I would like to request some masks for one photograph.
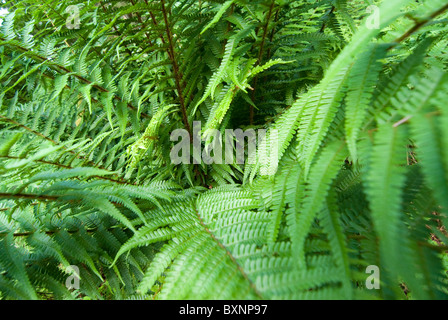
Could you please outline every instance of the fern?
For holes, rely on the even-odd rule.
[[[191,1],[145,0],[92,2],[20,0],[1,4],[8,12],[0,22],[0,299],[447,299],[447,265],[448,187],[448,117],[445,105],[448,91],[447,27],[448,7],[445,0],[351,1],[271,1]],[[237,150],[244,163],[225,154],[226,164],[197,160],[212,136],[238,129],[267,130],[265,139],[257,140],[256,147]],[[171,133],[184,129],[182,151],[191,156],[192,164],[173,162]],[[80,10],[80,29],[68,29],[66,6],[75,4]],[[380,269],[379,289],[369,289],[367,270],[374,265]],[[380,6],[379,28],[371,28],[370,11],[372,3]],[[214,156],[236,150],[222,145],[213,150]],[[80,288],[66,287],[67,279],[79,278]]]

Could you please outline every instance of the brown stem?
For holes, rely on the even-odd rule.
[[[0,119],[2,119],[7,122],[11,123],[24,129],[32,133],[33,134],[38,136],[50,142],[55,145],[59,145],[59,143],[52,139],[18,122],[13,119],[11,119],[2,115],[0,115]],[[108,169],[98,165],[95,163],[91,161],[89,161],[72,150],[69,150],[64,146],[61,147],[66,150],[70,153],[76,156],[78,159],[87,161],[87,163],[95,167],[100,169],[109,171]]]
[[[132,56],[132,53],[129,48],[125,46],[125,49],[127,53],[131,56]],[[104,12],[106,13],[106,8],[105,8],[103,3],[101,1],[100,4]],[[114,24],[113,27],[116,33],[120,33],[119,32],[116,26]],[[105,21],[107,22],[105,23],[110,23],[110,20],[109,22]]]
[[[426,247],[437,251],[441,251],[443,252],[448,251],[448,246],[442,245],[434,245],[430,243],[422,241],[418,241],[417,244],[421,247]],[[360,235],[351,235],[347,236],[347,240],[348,239],[360,241],[361,240],[366,240],[367,238],[366,236]]]
[[[142,26],[142,30],[145,30],[146,28],[146,27],[139,13],[137,11],[136,13],[137,17]],[[146,31],[144,32],[150,44],[150,46],[152,45],[151,42],[152,42],[150,37],[147,33]],[[134,1],[132,0],[130,0],[131,4],[134,5],[135,5]]]
[[[59,196],[36,195],[34,194],[18,194],[4,193],[0,193],[0,199],[3,198],[12,199],[10,198],[17,199],[30,199],[44,201],[57,201],[59,198]]]
[[[29,231],[31,232],[26,232],[14,233],[13,236],[16,237],[26,237],[31,236],[36,232],[34,231]],[[61,231],[63,229],[56,229],[58,230],[50,231],[45,231],[44,233],[47,235],[51,236]],[[74,230],[66,230],[66,232],[70,234],[74,234],[78,233],[81,229],[76,229]],[[97,228],[93,228],[89,229],[86,229],[86,232],[89,233],[93,233],[97,231],[99,229]],[[5,233],[7,232],[3,233],[0,233],[0,237],[2,236],[6,236],[10,233]],[[114,229],[114,227],[110,228],[107,230],[110,231]]]
[[[74,167],[69,166],[58,163],[42,160],[34,160],[32,161],[42,163],[44,164],[51,165],[66,169],[74,169]],[[96,176],[92,176],[92,177],[113,182],[120,184],[127,184],[126,182],[101,176],[95,175]],[[27,159],[22,157],[8,156],[0,156],[0,158],[3,158],[15,160],[25,160]]]
[[[395,40],[395,43],[400,43],[402,42],[413,34],[428,23],[429,22],[434,19],[438,16],[442,14],[447,10],[448,10],[448,4],[447,4],[432,14],[427,18],[417,22],[415,25],[404,34],[400,37]]]
[[[58,196],[60,195],[52,195],[54,196],[47,195],[27,194],[19,193],[13,194],[15,193],[0,193],[0,199],[24,199],[42,201],[58,201],[64,195]],[[111,201],[112,204],[117,207],[122,207],[122,204],[115,202]],[[78,202],[82,200],[83,199],[75,199],[73,200],[66,200],[64,201],[71,202]]]
[[[47,65],[54,70],[60,73],[69,73],[76,78],[82,82],[88,84],[92,84],[92,87],[102,92],[108,93],[110,91],[105,88],[97,84],[93,84],[93,82],[87,79],[82,76],[77,74],[63,66],[52,61],[50,61],[46,58],[37,54],[34,51],[29,57],[38,59],[39,60],[47,62]],[[14,43],[8,44],[14,46],[19,49],[23,52],[30,52],[30,50],[19,45]],[[127,107],[132,110],[137,111],[137,108],[133,106],[129,103],[127,103]],[[144,113],[141,113],[141,116],[145,118],[151,118],[150,116]],[[114,99],[122,101],[122,98],[114,94]],[[0,41],[6,41],[6,38],[0,37]]]
[[[319,32],[322,33],[325,31],[326,27],[327,26],[326,21],[324,21],[321,28]],[[329,16],[334,12],[336,8],[334,7],[336,6],[332,6],[332,7],[329,12],[328,15]]]
[[[166,33],[168,40],[169,48],[168,46],[169,54],[173,67],[174,75],[176,86],[176,90],[178,95],[182,117],[183,122],[186,129],[189,132],[191,140],[193,137],[187,114],[186,107],[181,84],[182,82],[182,77],[180,73],[178,63],[176,57],[174,48],[173,37],[168,20],[168,16],[165,5],[165,1],[161,0],[162,10],[164,21],[165,23]]]
[[[53,8],[46,3],[44,2],[45,5],[58,15],[62,20],[66,19],[58,12]],[[92,86],[99,90],[104,92],[108,92],[108,90],[100,87],[101,86]],[[140,115],[144,118],[150,118],[149,114],[144,113],[140,113]],[[132,53],[127,46],[125,46],[125,50],[126,50],[128,54],[132,56]],[[135,107],[128,103],[127,106],[131,109],[135,111],[137,110]],[[92,47],[98,55],[99,56],[103,55],[98,51],[96,47]],[[82,33],[78,34],[83,38],[84,41],[88,42],[87,40]],[[121,101],[120,97],[114,94],[114,98],[119,100]],[[117,28],[113,25],[115,32],[119,33]],[[101,5],[103,9],[103,11],[105,11],[105,7],[101,2]],[[64,40],[66,44],[70,47],[66,40]],[[54,25],[50,18],[49,17],[50,22]],[[83,82],[85,80],[79,79]],[[145,33],[148,38],[149,39],[148,35]],[[95,102],[99,102],[96,99]]]
[[[56,145],[58,145],[58,143],[50,138],[18,122],[14,120],[9,118],[2,115],[0,115],[0,119],[2,119],[7,122],[11,123],[24,129]]]
[[[272,43],[274,38],[275,32],[275,25],[274,27],[271,31],[270,38],[270,42]],[[279,8],[276,12],[274,19],[274,26],[278,20],[279,16],[280,9]],[[269,47],[267,55],[268,59],[268,61],[271,57],[272,47]]]
[[[273,11],[275,4],[275,0],[273,0],[271,4],[266,18],[266,22],[263,29],[263,34],[259,52],[256,65],[257,64],[261,64],[264,51],[264,47],[266,39],[268,33],[269,23],[272,16]],[[250,125],[253,125],[254,119],[254,108],[251,104],[250,106],[249,113],[249,117]],[[258,81],[258,75],[254,78],[254,82],[252,94],[252,102],[253,100],[254,102],[255,98],[256,89]]]
[[[238,270],[246,281],[248,281],[248,282],[255,293],[259,298],[263,298],[261,294],[260,294],[255,286],[243,269],[236,260],[234,256],[232,254],[215,236],[208,228],[207,226],[202,219],[198,211],[196,211],[197,216],[199,221],[201,225],[210,236],[217,244],[220,248],[224,250],[226,254],[237,267]]]

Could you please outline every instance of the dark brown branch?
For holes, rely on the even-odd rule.
[[[448,252],[448,246],[444,245],[434,245],[430,243],[422,241],[418,241],[417,244],[418,246],[423,247],[427,247],[427,248],[435,250],[435,251]],[[359,240],[364,240],[369,239],[365,236],[361,235],[349,235],[348,234],[347,239],[361,241]]]
[[[402,42],[408,38],[413,34],[423,27],[438,16],[442,14],[447,10],[448,10],[448,4],[447,4],[432,14],[427,18],[416,22],[416,24],[404,34],[400,37],[395,40],[395,44],[396,42],[397,44]]]
[[[275,26],[278,20],[279,16],[280,9],[279,8],[276,12],[274,19],[274,26],[272,30],[271,29],[270,39],[270,43],[272,43],[275,35]],[[271,57],[272,47],[269,47],[267,55],[268,59],[267,57],[268,61]]]
[[[43,4],[44,4],[52,11],[57,15],[58,15],[61,20],[62,18],[62,21],[65,21],[66,18],[64,17],[57,11],[46,2],[44,0]],[[87,43],[90,41],[81,33],[78,33],[81,38]],[[95,46],[91,48],[100,56],[102,55]],[[129,47],[125,46],[125,50],[127,51],[129,55],[132,55],[132,52],[127,48]],[[118,33],[119,33],[116,27],[114,26],[113,26],[115,31]],[[46,14],[53,26],[55,26],[54,25],[50,18],[49,18],[47,14]],[[64,40],[67,45],[67,46],[71,47],[70,46],[66,40]],[[101,2],[102,9],[105,10],[105,8]]]
[[[108,93],[110,91],[105,88],[97,84],[94,84],[93,82],[78,74],[77,74],[63,66],[52,61],[50,61],[46,58],[35,53],[30,51],[30,50],[19,45],[14,43],[8,43],[17,48],[23,52],[30,53],[32,54],[28,55],[37,59],[43,61],[47,62],[47,66],[51,67],[54,70],[60,73],[66,73],[66,74],[70,73],[74,77],[86,84],[92,84],[92,87],[102,92]],[[127,102],[127,107],[132,110],[137,111],[138,109]],[[114,99],[119,100],[117,101],[122,101],[122,98],[115,94],[114,95]],[[140,113],[141,116],[145,118],[151,118],[150,116],[144,113]],[[6,41],[6,38],[0,37],[0,41]]]
[[[183,123],[186,129],[189,133],[192,140],[193,137],[187,114],[185,100],[183,95],[182,82],[182,77],[179,70],[179,66],[176,57],[174,48],[174,44],[173,35],[169,23],[168,16],[165,5],[165,1],[161,0],[162,9],[168,41],[169,46],[168,48],[169,54],[173,67],[174,76],[176,85],[176,90],[178,94]]]
[[[69,166],[54,162],[47,161],[43,160],[34,160],[32,161],[37,162],[62,168],[67,169],[74,169],[74,167]],[[126,184],[126,182],[101,176],[95,175],[96,176],[92,176],[92,177],[113,182],[120,184]],[[26,160],[27,158],[11,156],[0,156],[0,158],[4,158],[14,160]]]
[[[9,118],[2,115],[0,115],[0,119],[2,119],[7,122],[11,123],[24,129],[56,145],[58,145],[58,143],[50,138],[18,122],[14,120]]]
[[[1,212],[7,211],[12,209],[12,207],[7,207],[5,208],[1,208],[0,211]],[[40,204],[39,202],[35,202],[28,205],[35,206]]]
[[[272,16],[273,11],[275,4],[275,0],[273,0],[271,4],[266,18],[266,22],[263,29],[263,33],[258,56],[256,65],[257,64],[261,64],[264,51],[264,48],[268,32],[270,20]],[[254,119],[254,109],[253,105],[250,105],[249,113],[249,120],[251,125],[253,125]],[[257,75],[254,80],[252,95],[252,101],[256,100],[255,99],[256,89],[258,81],[258,75]]]
[[[324,21],[321,28],[319,32],[322,33],[325,31],[326,27],[327,26],[326,21]],[[328,14],[329,17],[332,15],[336,8],[333,5]]]
[[[2,119],[7,122],[11,123],[24,129],[50,142],[55,145],[60,145],[59,143],[44,135],[18,122],[13,119],[11,119],[2,115],[0,115],[0,119]],[[109,171],[111,171],[91,161],[89,161],[82,156],[72,150],[67,150],[66,146],[62,146],[63,149],[74,155],[79,159],[82,160],[87,161],[87,163],[95,167],[104,170]],[[120,182],[123,183],[125,182]]]
[[[45,2],[44,3],[45,5],[58,15],[62,20],[66,19],[58,12],[53,8],[50,6]],[[92,86],[103,92],[108,92],[108,90],[103,88],[100,89],[100,86]],[[137,110],[135,107],[128,103],[128,108],[135,111]],[[150,116],[145,113],[141,113],[140,115],[144,118],[150,118]],[[103,55],[98,51],[97,47],[92,47],[99,56]],[[127,46],[125,46],[127,53],[132,56],[132,52],[129,50]],[[89,42],[84,36],[81,32],[80,35],[83,39],[85,42]],[[120,97],[114,94],[114,98],[119,100],[121,101]],[[119,33],[117,28],[113,25],[115,32]],[[101,2],[101,6],[105,12],[105,8]],[[69,44],[66,41],[67,45]],[[147,33],[146,36],[148,37]],[[84,80],[79,79],[82,81]],[[107,91],[102,91],[105,90]],[[94,101],[97,102],[99,101]]]
[[[29,231],[31,232],[26,232],[14,233],[13,236],[16,237],[28,237],[33,235],[36,231]],[[49,236],[51,236],[59,232],[64,229],[56,229],[58,230],[50,231],[45,231],[44,233]],[[77,229],[73,230],[66,230],[67,233],[71,234],[75,234],[79,232],[80,232],[81,229]],[[88,233],[93,233],[97,231],[99,229],[97,228],[93,228],[84,230]],[[0,237],[2,236],[6,236],[9,234],[7,233],[0,233]],[[109,228],[108,231],[115,229],[113,228]]]
[[[47,195],[27,194],[21,193],[0,193],[0,199],[23,199],[27,200],[48,201],[57,201],[64,196],[54,195],[53,196]],[[123,206],[119,203],[111,201],[111,203],[117,207],[121,207]],[[71,202],[78,202],[82,200],[80,199],[73,199],[71,200],[66,200],[64,201]],[[32,204],[35,205],[37,204]]]
[[[146,26],[142,19],[140,14],[137,12],[135,12],[139,21],[141,25],[141,29],[144,30],[146,29]],[[147,38],[151,47],[152,43],[150,36],[146,33],[148,32],[144,31],[145,35]],[[135,5],[134,1],[132,0],[130,0],[131,4],[134,5]]]
[[[130,49],[126,46],[125,45],[125,49],[128,54],[128,55],[132,56],[133,55]],[[101,2],[100,1],[101,8],[102,6],[103,12],[107,13],[106,12],[106,8],[105,8],[103,3]],[[118,29],[115,25],[114,23],[113,27],[116,33],[119,34],[119,30]],[[110,21],[105,23],[108,23],[106,24],[110,23]]]
[[[0,199],[6,199],[30,199],[44,201],[57,201],[59,198],[59,196],[36,195],[34,194],[20,194],[4,193],[0,193]]]

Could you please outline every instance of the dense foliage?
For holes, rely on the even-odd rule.
[[[448,224],[448,5],[446,0],[351,1],[345,0],[159,0],[97,1],[5,0],[2,5],[6,10],[0,29],[0,299],[425,299],[448,298],[448,235],[445,228]],[[278,169],[274,176],[263,173],[261,162],[240,164],[173,164],[170,154],[175,143],[169,136],[178,128],[193,134],[194,121],[201,121],[204,135],[212,129],[266,129],[278,133]],[[70,265],[79,267],[80,288],[66,288]],[[369,266],[379,266],[380,289],[368,288]],[[259,148],[274,148],[270,143]]]

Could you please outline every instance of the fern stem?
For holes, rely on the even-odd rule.
[[[274,19],[274,26],[271,31],[270,38],[269,38],[271,43],[272,43],[275,35],[275,27],[278,20],[279,16],[280,9],[279,8],[276,12]],[[272,47],[269,47],[268,50],[267,54],[267,58],[268,60],[272,58],[271,57]]]
[[[31,236],[37,232],[35,231],[29,231],[31,232],[26,232],[14,233],[13,236],[16,237],[27,237]],[[63,229],[60,228],[52,231],[44,231],[45,235],[51,236],[63,230]],[[64,230],[68,233],[72,235],[77,233],[81,231],[81,229],[76,229],[74,230]],[[84,230],[88,233],[94,233],[99,230],[97,229],[99,228],[93,228]],[[10,233],[4,232],[0,233],[0,237],[5,236],[6,236]],[[106,229],[109,231],[113,230],[116,227],[111,227],[113,228]]]
[[[48,141],[49,141],[55,145],[58,145],[58,143],[50,138],[44,135],[43,134],[32,129],[14,120],[2,115],[0,115],[0,119],[2,119],[7,122],[11,123],[24,129]]]
[[[63,16],[52,7],[45,2],[43,3],[54,12],[63,20],[65,19]],[[109,92],[108,90],[97,85],[94,85],[95,88],[103,92]],[[128,103],[126,106],[132,110],[137,111],[137,108]],[[143,112],[139,114],[144,118],[152,118],[147,114]],[[128,53],[132,57],[132,53],[129,48],[125,45],[125,49]],[[82,37],[85,42],[89,42],[88,41],[85,36],[81,33],[80,32],[81,39]],[[103,55],[98,51],[96,47],[92,47],[99,56]],[[114,94],[114,99],[119,99],[117,100],[122,101],[120,97]],[[101,7],[102,7],[104,12],[106,12],[104,5],[100,1]],[[115,25],[113,27],[116,32],[119,33],[118,30]],[[52,23],[51,19],[47,15],[48,18],[54,27],[53,21]],[[99,101],[93,98],[92,99],[93,101],[98,103]],[[64,40],[68,47],[70,47],[66,40]],[[145,33],[147,37],[149,36]],[[79,79],[82,81],[84,80]]]
[[[327,25],[327,21],[326,19],[323,23],[321,28],[319,32],[322,33],[324,33],[325,30]],[[327,15],[328,17],[328,20],[335,10],[336,9],[335,6],[332,6],[332,7],[328,13]]]
[[[423,27],[438,16],[444,13],[444,12],[448,10],[448,4],[447,4],[429,16],[429,17],[418,22],[410,29],[404,34],[393,42],[397,43],[397,44],[402,42],[408,38],[413,34]]]
[[[45,164],[56,166],[62,168],[68,169],[72,169],[74,167],[72,167],[58,163],[42,160],[33,160],[33,161]],[[15,160],[25,160],[28,158],[22,157],[8,156],[0,155],[0,158]]]
[[[52,25],[56,32],[57,32],[57,29],[54,23],[50,17],[49,16],[47,12],[48,11],[44,11],[45,15]],[[64,39],[64,43],[68,46],[66,47],[71,47],[69,43],[68,43],[66,39]]]
[[[273,0],[270,6],[268,13],[267,12],[266,22],[263,28],[263,34],[259,52],[257,60],[257,64],[260,64],[262,60],[262,57],[264,52],[264,48],[268,32],[269,25],[270,19],[271,19],[275,3],[275,0]]]
[[[0,212],[4,212],[12,209],[12,207],[5,207],[7,208],[2,208],[1,207]],[[39,202],[35,202],[28,205],[32,206],[35,206],[40,204]]]
[[[436,251],[445,252],[445,251],[448,252],[448,246],[446,245],[434,245],[430,243],[422,241],[417,241],[419,242],[415,242],[421,247],[426,247],[432,249]],[[348,235],[347,238],[348,239],[360,241],[360,240],[364,240],[369,239],[365,236],[361,235]]]
[[[125,49],[130,56],[132,56],[132,52],[130,50],[126,45],[125,48]],[[105,8],[103,3],[101,2],[99,2],[104,12],[106,13],[106,8]],[[113,27],[116,33],[120,33],[119,32],[116,26],[114,24]]]
[[[178,62],[175,55],[172,31],[171,31],[168,19],[168,15],[166,9],[164,0],[161,0],[162,11],[165,24],[166,32],[167,37],[169,46],[168,48],[169,56],[173,66],[174,78],[175,78],[176,88],[178,95],[182,117],[183,122],[186,130],[189,132],[191,140],[193,139],[193,135],[191,129],[188,119],[184,97],[181,83],[182,81],[182,77],[180,74]]]
[[[266,22],[263,29],[262,41],[261,42],[257,60],[257,65],[261,64],[264,51],[265,41],[266,43],[266,38],[268,33],[269,23],[272,16],[273,11],[275,4],[275,0],[273,0],[269,8],[266,19]],[[249,115],[249,119],[250,125],[253,125],[254,119],[254,109],[253,105],[250,105],[249,110],[250,114]],[[255,101],[256,87],[257,87],[258,79],[258,75],[254,78],[254,83],[252,93],[252,101]]]
[[[63,198],[63,195],[59,196],[60,195],[52,195],[54,196],[46,195],[31,194],[19,193],[0,193],[0,199],[24,199],[28,200],[47,201],[59,201],[62,196]],[[111,201],[110,203],[117,207],[121,207],[123,206],[119,203]],[[80,199],[77,199],[73,200],[65,200],[70,203],[74,202],[78,202],[82,200]],[[32,204],[35,205],[37,204]]]
[[[2,119],[7,122],[11,123],[24,129],[32,133],[33,134],[38,136],[50,142],[55,145],[60,145],[59,143],[52,139],[46,136],[41,133],[34,130],[14,120],[2,115],[0,115],[0,119]],[[111,171],[91,161],[89,161],[82,156],[75,152],[71,150],[67,150],[68,149],[64,146],[61,147],[66,150],[71,154],[76,155],[77,158],[81,160],[87,161],[87,163],[95,167],[104,170],[109,171]]]
[[[67,169],[73,169],[76,167],[73,167],[54,162],[47,161],[43,160],[34,160],[32,161],[44,164],[51,165],[62,168]],[[113,182],[120,184],[129,184],[125,182],[118,180],[100,176],[94,175],[96,176],[92,176],[92,177]],[[28,159],[23,157],[7,156],[0,156],[0,158],[2,158],[14,160],[25,160]]]
[[[35,195],[37,194],[20,194],[4,193],[0,193],[0,199],[4,198],[9,199],[30,199],[44,201],[56,201],[60,198],[58,197],[60,196]]]
[[[262,295],[260,294],[255,286],[243,269],[236,260],[234,256],[232,254],[215,236],[208,228],[202,219],[198,211],[196,209],[196,214],[201,225],[210,236],[217,244],[218,246],[224,250],[225,250],[226,254],[237,267],[237,268],[243,277],[248,282],[255,293],[260,299],[263,299]]]
[[[135,12],[137,16],[138,20],[142,26],[141,29],[144,30],[146,29],[146,26],[143,21],[140,14],[137,12]],[[151,39],[147,32],[145,30],[145,35],[150,43],[150,45],[152,45],[151,43]],[[134,1],[132,0],[130,0],[131,4],[134,5],[135,5]]]
[[[99,91],[107,93],[110,91],[97,84],[96,84],[82,76],[77,74],[63,66],[52,61],[46,65],[50,68],[62,74],[64,73],[69,74],[88,85],[91,84],[93,88],[97,89]],[[33,52],[29,55],[27,55],[31,58],[35,58],[42,61],[49,62],[48,59]],[[12,43],[8,43],[8,45],[11,45],[17,48],[23,52],[30,53],[30,50],[21,46],[17,44]],[[133,111],[137,111],[138,109],[129,103],[127,103],[127,107]],[[145,118],[152,118],[148,114],[140,113],[141,116]],[[122,101],[122,98],[115,94],[114,95],[114,99]],[[0,41],[6,41],[6,39],[0,36]]]
[[[56,10],[46,2],[44,1],[43,3],[57,15],[63,21],[65,21],[66,18],[63,16]],[[79,33],[80,36],[86,43],[90,41],[81,33]],[[92,47],[92,48],[99,56],[103,55],[98,51],[96,47]],[[127,51],[129,55],[132,55],[132,52],[127,48],[129,47],[125,46],[125,50]],[[102,3],[100,3],[102,7],[104,12],[106,13],[105,8]],[[119,34],[119,33],[116,27],[114,26],[113,26],[115,31]],[[70,46],[66,40],[64,40],[64,41],[69,48]],[[47,15],[48,18],[52,24],[54,27],[54,25],[51,20]],[[40,6],[42,6],[41,3]]]

